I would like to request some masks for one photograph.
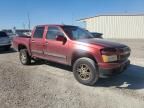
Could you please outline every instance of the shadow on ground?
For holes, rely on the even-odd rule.
[[[113,86],[117,88],[124,89],[144,89],[144,67],[139,66],[135,65],[130,65],[130,67],[123,73],[117,76],[111,78],[105,79],[101,79],[97,82],[96,86],[101,87],[108,87]]]
[[[38,65],[46,65],[50,66],[61,69],[71,72],[72,72],[72,67],[70,66],[57,63],[49,61],[41,60],[37,60],[35,61],[36,60],[32,61],[31,65],[29,66]]]
[[[11,48],[12,49],[7,50],[7,51],[1,48],[0,49],[0,54],[12,53],[17,52],[15,50]]]
[[[100,79],[99,80],[96,84],[95,87],[112,87],[112,86],[117,88],[124,89],[144,89],[144,67],[139,66],[135,65],[130,65],[128,69],[126,71],[119,75],[111,77],[112,78]],[[44,61],[39,61],[37,62],[33,62],[32,65],[41,65],[45,64],[49,66],[56,67],[54,68],[58,68],[69,71],[70,72],[72,72],[72,67],[56,63]]]

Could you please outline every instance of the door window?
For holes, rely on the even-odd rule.
[[[46,27],[36,27],[34,34],[34,38],[43,38],[44,28]]]
[[[64,35],[58,27],[50,27],[48,28],[47,37],[46,35],[47,39],[52,40],[56,40],[56,38],[58,35],[63,36],[64,36]]]

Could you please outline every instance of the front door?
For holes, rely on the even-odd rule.
[[[48,30],[46,36],[45,48],[44,53],[47,58],[52,61],[59,62],[57,63],[62,63],[66,64],[67,62],[67,57],[68,47],[68,43],[66,42],[58,41],[56,40],[57,36],[64,36],[66,38],[64,34],[60,28],[59,27],[51,26],[47,28],[49,29]]]

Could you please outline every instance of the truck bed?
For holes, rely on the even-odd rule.
[[[31,38],[31,36],[21,35],[23,36],[18,36],[20,37],[27,38]]]
[[[27,47],[28,51],[30,48],[30,43],[31,37],[27,36],[19,36],[14,38],[12,43],[12,47],[18,51],[19,49],[19,45],[23,45]]]

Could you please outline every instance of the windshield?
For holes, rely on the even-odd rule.
[[[8,35],[4,32],[0,32],[0,37],[8,37]]]
[[[13,34],[13,31],[11,30],[1,30],[4,32],[8,34]]]
[[[90,38],[94,38],[93,35],[90,35],[92,34],[87,31],[79,27],[75,26],[64,26],[62,27],[65,33],[73,40],[86,39]]]

